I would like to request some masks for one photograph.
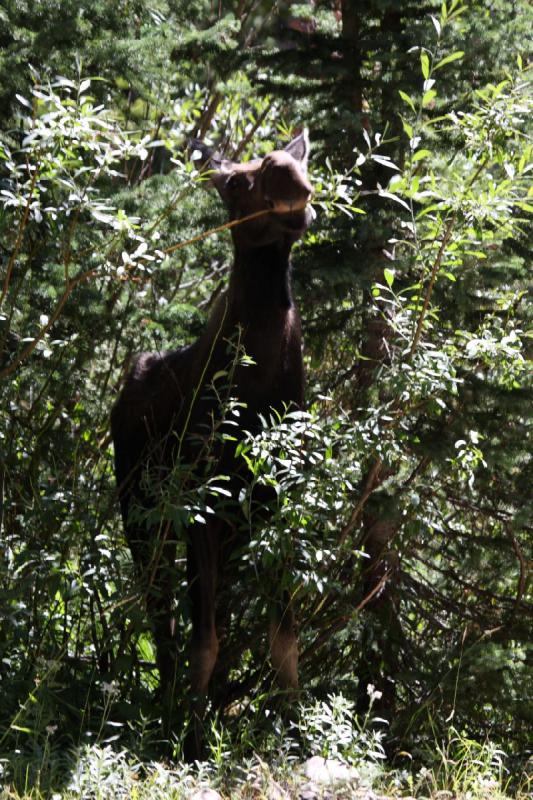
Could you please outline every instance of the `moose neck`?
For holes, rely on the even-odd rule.
[[[287,241],[282,241],[260,247],[249,248],[235,244],[235,259],[230,279],[228,297],[233,318],[245,323],[264,318],[265,315],[287,312],[293,305],[290,280],[290,257],[291,243]]]

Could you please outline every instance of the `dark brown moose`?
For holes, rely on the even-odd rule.
[[[308,204],[313,191],[307,177],[308,139],[305,130],[283,150],[275,150],[263,158],[240,164],[221,158],[200,142],[194,145],[233,221],[255,215],[232,228],[234,261],[227,291],[217,300],[204,332],[194,344],[164,353],[144,353],[139,356],[112,411],[112,429],[115,451],[116,473],[125,531],[137,569],[144,581],[148,616],[153,629],[164,704],[172,705],[177,655],[174,610],[176,539],[171,520],[150,525],[146,521],[157,506],[158,489],[177,461],[197,465],[203,442],[219,411],[211,383],[220,373],[231,376],[230,394],[240,403],[239,427],[254,432],[260,429],[259,415],[269,415],[272,408],[282,412],[288,407],[303,407],[303,375],[300,320],[292,299],[289,256],[292,246],[303,234],[315,215]],[[201,714],[219,647],[215,622],[215,595],[224,560],[229,557],[233,535],[226,517],[217,514],[187,528],[187,577],[191,611],[190,676],[197,717]],[[291,604],[285,599],[271,614],[269,637],[271,659],[280,687],[288,689],[297,687],[298,650]],[[234,446],[218,444],[216,474],[228,474],[234,498],[245,466],[235,457]],[[237,339],[254,364],[238,362],[227,343]]]

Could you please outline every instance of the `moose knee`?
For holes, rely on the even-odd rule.
[[[194,694],[201,695],[206,695],[209,682],[212,673],[217,659],[219,648],[218,638],[214,629],[205,633],[191,642],[190,656],[191,687]]]
[[[279,686],[283,689],[294,689],[298,688],[298,641],[296,635],[292,629],[284,627],[279,621],[270,623],[269,636],[270,652],[272,665],[276,673],[276,679]]]

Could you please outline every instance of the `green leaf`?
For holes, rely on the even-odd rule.
[[[378,195],[381,197],[387,198],[401,205],[407,209],[407,210],[411,211],[410,206],[406,202],[396,195],[390,192],[383,190],[378,190]]]
[[[423,106],[424,107],[425,107],[430,104],[432,100],[436,97],[437,93],[435,90],[428,90],[428,91],[424,93],[422,102]]]
[[[402,118],[402,122],[403,128],[405,132],[410,139],[412,139],[414,134],[413,127],[406,121]]]
[[[399,94],[402,99],[409,105],[414,112],[416,112],[416,108],[414,102],[410,96],[408,94],[401,90],[399,90]]]
[[[391,288],[394,282],[395,274],[393,270],[386,268],[384,270],[384,276],[385,280],[390,288]]]
[[[434,67],[434,71],[441,68],[443,66],[454,61],[462,59],[464,55],[464,51],[457,51],[440,60]]]
[[[430,150],[424,149],[420,149],[413,154],[412,161],[413,163],[421,160],[431,155],[432,154]]]
[[[441,25],[439,21],[433,15],[429,15],[435,27],[438,36],[440,36],[441,32]]]
[[[482,251],[476,250],[464,250],[465,254],[474,256],[482,260],[487,259],[487,254]]]
[[[436,203],[425,207],[419,212],[417,213],[416,218],[417,220],[436,210],[443,211],[443,205],[440,203]]]
[[[422,72],[424,79],[428,79],[430,72],[430,65],[429,58],[428,54],[423,50],[420,55],[421,66],[422,68]]]
[[[459,17],[462,13],[468,9],[468,6],[465,5],[458,8],[455,8],[457,4],[453,3],[452,5],[452,9],[450,9],[454,12],[449,15],[448,20],[450,21]]]

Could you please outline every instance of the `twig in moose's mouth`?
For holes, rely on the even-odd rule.
[[[163,252],[167,255],[177,250],[208,237],[211,235],[236,226],[240,224],[260,217],[270,213],[269,209],[262,210],[232,221],[223,224],[200,234],[190,239],[175,244],[163,250]]]

